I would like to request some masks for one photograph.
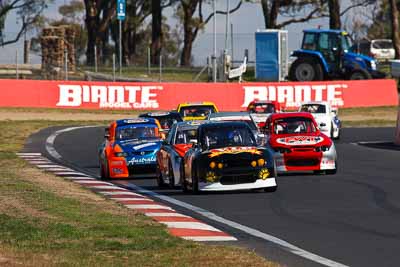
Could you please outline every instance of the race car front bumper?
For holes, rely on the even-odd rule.
[[[307,171],[328,170],[332,170],[336,169],[336,150],[332,144],[328,151],[322,152],[308,152],[302,153],[298,152],[284,153],[280,153],[278,152],[274,154],[276,164],[276,168],[278,173],[283,173],[293,171]]]
[[[237,190],[258,189],[265,188],[276,187],[277,185],[275,177],[270,177],[264,180],[260,179],[258,179],[252,183],[229,184],[222,184],[221,182],[207,183],[203,182],[199,182],[199,187],[198,187],[200,191],[226,191]]]

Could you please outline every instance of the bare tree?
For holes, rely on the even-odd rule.
[[[300,23],[308,21],[312,19],[319,18],[327,15],[323,13],[323,9],[325,5],[324,1],[302,0],[261,0],[261,2],[264,18],[265,27],[268,29],[279,29],[293,23]],[[281,15],[289,18],[278,24],[278,16]],[[298,15],[304,13],[304,10],[307,10],[306,14],[303,17]]]
[[[87,60],[88,65],[94,65],[94,48],[96,44],[99,44],[102,50],[104,51],[107,43],[108,43],[108,33],[110,24],[112,19],[115,15],[116,9],[116,1],[100,0],[84,0],[85,5],[86,15],[85,21],[87,32],[88,38],[86,54]]]
[[[191,56],[193,44],[195,40],[200,29],[203,29],[206,24],[214,17],[214,13],[210,13],[205,19],[203,13],[203,0],[180,0],[180,5],[177,11],[177,15],[183,24],[184,43],[183,48],[181,56],[180,66],[190,66],[191,62]],[[231,14],[238,10],[241,6],[244,1],[240,0],[234,8],[228,11]],[[227,12],[218,10],[215,14],[227,14]],[[194,16],[196,11],[198,12],[198,16]]]
[[[395,58],[398,59],[400,58],[400,44],[399,27],[399,23],[398,21],[399,17],[399,13],[396,0],[389,0],[391,14],[392,34],[392,39],[395,50]]]
[[[341,29],[340,7],[340,1],[338,0],[328,0],[329,18],[329,25],[330,29]]]
[[[0,44],[2,46],[18,42],[24,33],[41,20],[43,12],[47,7],[48,3],[52,3],[52,0],[0,0]],[[3,32],[7,15],[14,10],[22,23],[16,35],[14,38],[4,40],[4,36]]]

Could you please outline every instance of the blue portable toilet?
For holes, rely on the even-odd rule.
[[[255,72],[255,76],[256,80],[263,81],[284,81],[288,74],[288,48],[287,44],[288,36],[288,32],[284,30],[259,30],[255,33],[256,55]]]

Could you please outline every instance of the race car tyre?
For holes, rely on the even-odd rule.
[[[172,165],[170,161],[169,160],[168,169],[168,177],[169,187],[171,188],[175,188],[175,181]]]
[[[184,175],[184,171],[183,162],[180,167],[180,172],[181,182],[181,186],[182,190],[184,193],[188,193],[189,191],[188,187],[187,182]]]
[[[329,175],[333,175],[337,173],[337,169],[332,169],[334,170],[326,170],[326,174]]]
[[[278,186],[273,186],[275,187],[270,187],[264,188],[264,192],[275,192],[277,190]]]
[[[338,169],[337,161],[335,161],[335,169],[330,170],[326,170],[326,174],[329,175],[333,175],[337,173],[337,167]]]
[[[198,184],[198,178],[196,173],[195,171],[192,175],[192,183],[191,187],[192,191],[193,194],[197,194],[199,193]]]
[[[100,162],[100,178],[101,180],[105,180],[109,179],[109,172],[107,167],[105,166]]]
[[[289,72],[289,79],[292,81],[318,81],[323,80],[323,71],[321,65],[315,60],[311,58],[298,58],[292,65]]]
[[[166,186],[166,185],[163,179],[161,171],[157,171],[157,175],[158,173],[156,180],[157,180],[157,184],[159,188],[165,188]]]

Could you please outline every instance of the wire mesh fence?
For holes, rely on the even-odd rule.
[[[126,79],[147,80],[156,80],[209,81],[211,77],[209,68],[211,58],[214,52],[214,37],[216,42],[216,57],[220,58],[224,51],[231,56],[233,67],[238,66],[242,63],[245,55],[247,56],[248,69],[251,71],[255,61],[255,33],[237,33],[228,35],[221,33],[215,35],[211,33],[200,33],[193,44],[191,54],[191,67],[180,67],[180,58],[183,47],[183,43],[176,43],[176,48],[173,52],[169,49],[162,47],[160,57],[157,64],[152,64],[151,55],[151,49],[148,43],[140,47],[136,48],[136,53],[132,55],[123,55],[123,64],[121,69],[119,65],[119,54],[118,47],[111,41],[107,44],[103,46],[96,46],[95,51],[96,55],[95,60],[91,65],[87,64],[85,49],[80,50],[76,49],[76,72],[71,74],[71,70],[65,71],[68,66],[62,66],[60,71],[65,73],[56,79],[65,79],[68,75],[70,79],[104,79],[103,75],[99,77],[93,74],[98,74],[111,75],[111,79],[122,79],[119,75]],[[31,48],[29,52],[29,56],[24,55],[27,51],[24,52],[24,39],[14,44],[0,47],[0,64],[4,69],[4,65],[20,65],[26,63],[34,65],[36,70],[37,75],[33,77],[39,79],[44,78],[37,71],[38,66],[42,63],[43,50],[37,42],[32,42]],[[302,33],[291,33],[289,40],[289,51],[298,48],[300,45]],[[6,33],[4,37],[11,40],[16,33]],[[29,59],[24,63],[24,57]]]

